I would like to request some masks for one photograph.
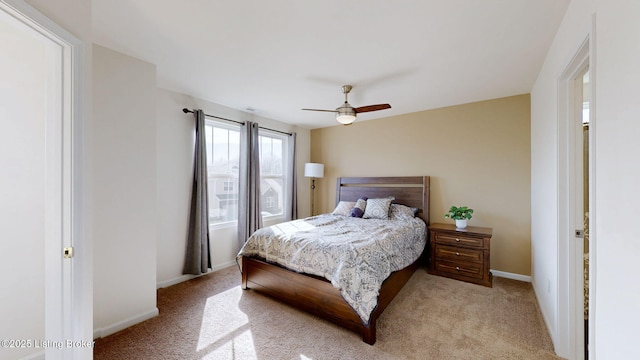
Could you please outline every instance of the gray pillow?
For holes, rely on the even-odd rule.
[[[357,200],[355,205],[351,211],[350,214],[351,217],[355,217],[362,218],[364,214],[367,204],[367,197],[362,197]]]

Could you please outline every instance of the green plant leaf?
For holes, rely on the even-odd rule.
[[[466,206],[456,207],[458,206],[451,206],[448,213],[443,217],[448,218],[450,218],[456,220],[471,219],[473,214],[474,210],[469,208]]]

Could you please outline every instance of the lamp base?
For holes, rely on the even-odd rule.
[[[315,184],[315,178],[312,178],[311,193],[312,197],[311,198],[311,216],[314,216],[314,202]]]

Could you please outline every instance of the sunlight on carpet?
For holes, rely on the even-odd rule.
[[[233,359],[239,358],[246,359],[257,359],[253,337],[250,329],[247,315],[237,307],[242,294],[241,286],[237,286],[208,298],[202,314],[202,322],[197,347],[197,353],[204,353],[202,359],[214,358],[218,359],[222,358]]]
[[[339,359],[370,360],[424,359],[453,360],[461,359],[488,360],[558,360],[553,351],[553,345],[536,304],[536,300],[531,284],[495,277],[493,289],[428,274],[425,268],[419,268],[406,285],[378,320],[378,340],[374,346],[364,343],[359,335],[326,321],[276,301],[255,291],[241,289],[241,279],[237,267],[230,267],[214,273],[163,289],[158,290],[159,316],[96,341],[93,357],[97,360],[160,359],[175,360],[234,359],[242,360],[293,359],[306,360]]]

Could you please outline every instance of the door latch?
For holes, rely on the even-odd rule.
[[[575,237],[578,238],[584,238],[584,230],[580,230],[576,229],[575,232]]]
[[[73,247],[65,247],[63,250],[63,256],[65,259],[69,259],[73,257]]]

